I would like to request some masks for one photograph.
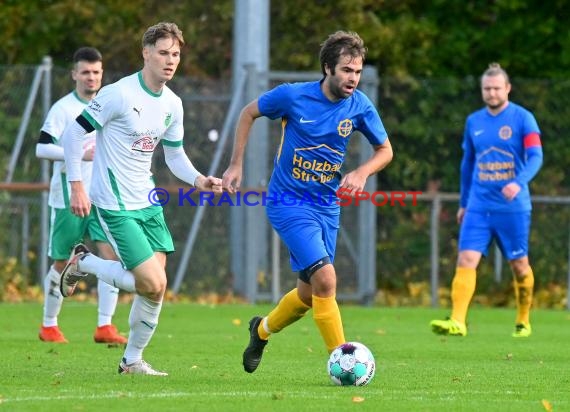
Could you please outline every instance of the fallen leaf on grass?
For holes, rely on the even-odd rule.
[[[548,401],[548,400],[544,399],[541,401],[544,408],[547,412],[552,412],[553,410],[552,404]]]

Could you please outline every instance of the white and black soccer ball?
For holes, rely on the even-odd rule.
[[[327,363],[327,371],[333,383],[340,386],[363,386],[368,384],[373,378],[375,374],[375,360],[370,350],[364,344],[357,342],[346,342],[333,350]]]

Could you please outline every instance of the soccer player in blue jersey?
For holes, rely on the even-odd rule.
[[[458,260],[451,290],[452,306],[451,317],[445,320],[432,320],[431,326],[434,333],[464,337],[467,333],[466,320],[469,303],[475,291],[476,279],[476,269],[482,256],[486,254],[493,238],[509,263],[514,276],[514,286],[517,310],[513,337],[527,337],[531,335],[531,327],[529,317],[533,294],[534,278],[528,257],[528,245],[532,208],[528,184],[541,168],[543,157],[539,128],[533,115],[521,106],[509,101],[508,97],[511,87],[509,76],[499,64],[491,63],[481,78],[482,99],[487,106],[469,115],[465,125],[463,145],[464,154],[461,165],[461,189],[460,206],[457,216],[460,227]]]
[[[378,113],[371,101],[357,88],[362,72],[366,51],[363,41],[356,33],[339,31],[327,37],[320,51],[320,60],[323,77],[320,81],[282,84],[256,98],[241,111],[236,130],[231,163],[223,175],[222,186],[232,194],[240,188],[244,153],[250,130],[255,120],[262,116],[281,119],[282,136],[274,161],[274,169],[269,183],[266,210],[270,222],[288,248],[292,270],[298,273],[297,287],[287,293],[266,317],[256,316],[249,321],[250,341],[243,354],[243,365],[246,372],[252,373],[257,369],[269,337],[301,318],[309,309],[313,308],[313,317],[329,353],[336,347],[345,342],[342,320],[336,298],[336,273],[333,265],[339,224],[340,208],[337,195],[339,188],[353,195],[364,188],[368,176],[383,169],[392,159],[392,148]],[[368,160],[355,169],[343,175],[341,171],[349,140],[355,131],[360,131],[372,145],[374,153]]]

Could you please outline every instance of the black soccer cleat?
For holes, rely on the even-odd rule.
[[[263,317],[255,316],[249,321],[250,340],[248,345],[243,354],[243,362],[244,370],[249,373],[253,373],[260,364],[264,348],[267,344],[269,342],[260,338],[257,331],[260,324],[263,320]]]

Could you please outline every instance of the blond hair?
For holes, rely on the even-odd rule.
[[[178,27],[175,23],[167,22],[161,22],[148,28],[144,34],[142,38],[142,47],[150,46],[154,46],[158,40],[165,38],[171,38],[177,40],[181,48],[185,44],[182,31]]]
[[[509,76],[505,70],[503,69],[499,63],[493,62],[494,63],[490,63],[488,67],[484,72],[481,78],[481,79],[486,76],[493,76],[502,75],[504,78],[507,84],[509,84],[510,80]]]

